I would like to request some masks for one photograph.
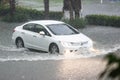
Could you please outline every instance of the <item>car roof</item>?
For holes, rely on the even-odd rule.
[[[45,25],[58,24],[63,24],[64,22],[53,20],[38,20],[34,21],[27,22],[29,23],[34,23],[38,24]]]

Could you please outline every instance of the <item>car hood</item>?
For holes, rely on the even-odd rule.
[[[55,37],[58,41],[71,42],[82,42],[92,40],[83,34],[81,32],[80,34],[70,35],[63,35],[55,36]]]

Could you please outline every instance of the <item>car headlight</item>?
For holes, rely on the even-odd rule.
[[[89,47],[93,47],[93,41],[91,40],[89,40]]]
[[[71,42],[62,42],[61,40],[61,44],[64,46],[72,46]]]

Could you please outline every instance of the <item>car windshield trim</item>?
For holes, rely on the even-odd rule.
[[[49,30],[55,35],[70,35],[79,34],[79,32],[77,30],[66,24],[52,24],[50,25],[46,25]]]

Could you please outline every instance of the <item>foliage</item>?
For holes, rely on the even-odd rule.
[[[14,14],[16,15],[12,16],[9,14],[5,16],[4,16],[2,20],[8,22],[24,22],[28,20],[29,16],[25,14],[21,13],[23,14],[16,13]]]
[[[9,12],[9,8],[8,7],[6,8],[0,8],[0,16],[4,16],[3,19],[4,21],[11,22],[23,22],[29,20],[40,20],[45,19],[45,16],[44,11],[40,11],[33,9],[29,9],[18,7],[17,6],[16,11],[13,17],[10,16]],[[50,12],[49,15],[49,19],[61,20],[59,19],[61,19],[63,14],[61,13],[63,12]]]
[[[65,22],[71,25],[76,28],[84,28],[86,25],[86,21],[82,18],[78,19],[80,18],[76,19],[70,20],[65,19],[67,20],[62,20]]]
[[[49,17],[50,19],[59,20],[63,17],[63,13],[61,12],[50,12]]]
[[[6,14],[10,12],[10,10],[8,6],[0,6],[0,16],[5,16]]]
[[[115,16],[101,15],[88,15],[85,17],[88,23],[88,24],[97,25],[107,26],[111,26],[120,27],[120,16]]]
[[[38,11],[34,9],[30,9],[18,7],[16,10],[16,12],[25,14],[29,16],[30,17],[27,19],[32,20],[44,19],[44,12],[42,11]]]
[[[108,60],[105,70],[101,73],[100,78],[100,80],[106,76],[108,77],[106,78],[111,78],[111,80],[115,79],[120,80],[120,58],[116,55],[114,54],[116,53],[111,53],[104,58]],[[113,66],[116,65],[115,67]]]

